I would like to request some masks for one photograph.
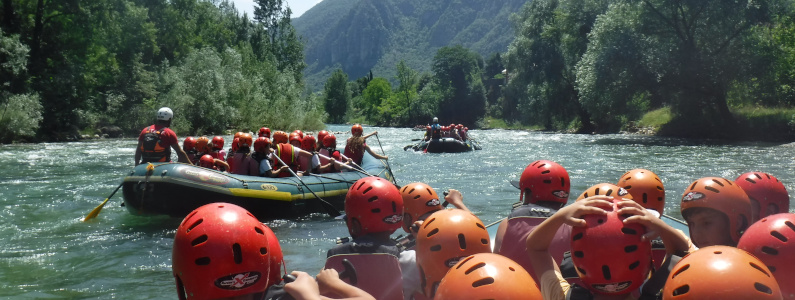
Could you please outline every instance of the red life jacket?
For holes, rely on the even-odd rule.
[[[278,144],[275,150],[274,154],[280,158],[293,172],[297,172],[299,168],[298,158],[295,155],[294,146],[289,144]],[[280,172],[278,177],[289,177],[293,175],[288,172]],[[273,171],[277,170],[282,167],[281,163],[276,162],[273,166]]]
[[[165,147],[161,145],[161,134],[167,128],[163,128],[160,130],[156,130],[154,125],[147,128],[147,132],[144,134],[140,150],[142,154],[142,163],[153,162],[169,162],[170,160],[171,151],[170,147]]]

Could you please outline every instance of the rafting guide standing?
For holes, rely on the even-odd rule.
[[[187,155],[183,149],[179,147],[178,141],[175,132],[168,128],[173,118],[173,113],[171,109],[167,107],[161,107],[156,114],[156,123],[143,129],[139,136],[135,156],[135,166],[141,163],[156,162],[170,162],[172,149],[178,154],[178,162],[189,163]]]

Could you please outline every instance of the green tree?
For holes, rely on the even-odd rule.
[[[7,143],[17,140],[33,137],[42,119],[41,112],[42,108],[38,94],[19,93],[25,90],[14,84],[24,84],[24,80],[18,80],[26,78],[28,48],[19,39],[18,35],[7,35],[0,29],[0,142]]]
[[[340,69],[337,69],[329,78],[324,86],[325,104],[325,108],[329,118],[328,122],[333,123],[342,123],[345,119],[345,113],[351,98],[351,95],[348,86],[348,75]]]
[[[443,95],[439,109],[439,118],[445,122],[472,124],[485,115],[485,90],[481,78],[481,72],[483,65],[481,57],[476,53],[461,46],[457,46],[440,48],[434,58],[432,67],[438,87]]]
[[[401,120],[401,125],[405,125],[420,122],[416,115],[417,106],[416,102],[417,98],[417,86],[419,82],[419,77],[418,72],[412,69],[402,60],[396,65],[397,71],[396,78],[399,84],[396,93],[401,98],[397,105],[406,110],[406,114],[402,114],[404,120]]]
[[[376,77],[371,80],[365,89],[362,94],[362,100],[360,106],[360,110],[367,119],[369,121],[381,125],[386,125],[383,119],[379,118],[379,107],[392,96],[392,87],[387,79],[380,77]]]

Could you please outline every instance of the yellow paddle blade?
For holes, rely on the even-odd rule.
[[[101,204],[94,209],[88,214],[86,216],[83,220],[83,222],[87,222],[87,221],[96,217],[98,217],[97,216],[108,201],[111,198],[106,198]]]

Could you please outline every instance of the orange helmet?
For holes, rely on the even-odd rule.
[[[270,129],[266,127],[263,127],[259,129],[258,135],[259,137],[263,137],[270,138],[271,132],[271,130]]]
[[[788,211],[790,202],[788,193],[782,182],[772,175],[760,172],[749,172],[739,176],[735,181],[746,193],[750,199],[756,201],[758,205],[758,213],[755,217],[760,219],[766,216]],[[756,204],[752,201],[752,205]]]
[[[538,160],[531,163],[526,167],[521,175],[519,183],[520,195],[520,200],[523,204],[534,203],[541,201],[558,202],[562,205],[566,203],[568,199],[571,185],[567,171],[560,165],[554,162],[547,160]]]
[[[750,201],[746,193],[738,185],[731,181],[723,178],[715,177],[706,177],[693,182],[685,191],[682,196],[681,203],[681,214],[687,219],[688,209],[701,207],[713,209],[722,213],[728,217],[730,229],[730,233],[734,243],[738,242],[743,233],[755,220],[752,215],[752,211]]]
[[[186,152],[190,151],[195,150],[195,148],[197,141],[194,137],[190,136],[188,137],[186,137],[183,143],[183,150]]]
[[[248,147],[250,148],[253,144],[252,138],[251,134],[245,133],[239,137],[238,140],[238,147],[241,148]]]
[[[346,217],[346,222],[350,230],[355,222],[358,222],[361,228],[361,232],[353,238],[369,233],[386,232],[392,233],[401,226],[403,210],[403,201],[399,191],[393,184],[386,180],[378,177],[365,177],[355,182],[348,191],[344,202]]]
[[[290,133],[288,139],[289,143],[292,144],[295,142],[300,146],[301,142],[302,142],[302,138],[298,133],[294,132],[292,133]]]
[[[208,137],[204,136],[198,138],[195,147],[198,152],[206,153],[211,151],[210,150],[208,146],[210,141]]]
[[[316,143],[314,136],[310,135],[305,135],[303,139],[301,141],[301,148],[306,151],[312,152],[315,151]]]
[[[404,205],[403,224],[403,228],[407,233],[410,232],[410,226],[422,216],[428,213],[437,211],[442,209],[440,198],[433,188],[424,183],[418,182],[408,184],[401,188],[401,193]]]
[[[283,131],[277,131],[273,133],[273,137],[272,141],[274,144],[278,144],[289,143],[289,139],[287,133]]]
[[[362,134],[363,132],[363,128],[360,124],[356,124],[351,127],[351,131],[352,135],[357,136]]]
[[[703,248],[684,257],[674,268],[668,277],[663,290],[663,300],[716,299],[752,299],[756,300],[775,299],[783,299],[779,286],[769,269],[761,261],[744,251],[733,247],[725,246],[712,246]]]
[[[263,292],[267,288],[270,274],[269,240],[265,233],[267,227],[246,210],[236,205],[225,203],[212,203],[199,207],[188,215],[179,226],[174,239],[172,251],[172,267],[180,299],[199,297],[205,297],[209,299],[230,297]]]
[[[489,233],[479,218],[469,212],[458,209],[444,209],[436,212],[427,217],[417,233],[416,250],[417,264],[419,268],[424,292],[427,297],[433,297],[437,286],[448,270],[462,259],[467,256],[479,253],[487,253],[491,252]]]
[[[637,223],[626,224],[622,221],[626,218],[617,214],[617,203],[621,201],[621,197],[616,196],[612,197],[612,209],[608,208],[606,215],[590,214],[582,217],[586,222],[586,226],[574,227],[571,233],[571,246],[572,260],[580,279],[587,288],[596,293],[610,295],[627,294],[638,289],[648,277],[652,265],[651,246],[650,241],[645,241],[641,238],[646,232],[646,228]]]
[[[601,183],[593,186],[585,190],[575,201],[579,201],[583,199],[588,197],[597,195],[610,196],[617,196],[623,198],[629,199],[633,199],[632,195],[625,189],[613,184],[609,183]]]
[[[256,141],[254,143],[254,151],[260,153],[265,153],[270,145],[270,141],[268,138],[264,137],[258,137]]]
[[[782,213],[769,216],[756,222],[747,229],[746,233],[741,237],[737,247],[750,253],[761,260],[769,269],[776,279],[786,299],[791,299],[795,297],[795,268],[792,267],[792,262],[795,261],[795,214],[789,213]]]
[[[323,145],[326,147],[335,147],[336,145],[336,138],[334,134],[330,133],[324,137],[323,141]]]
[[[214,168],[215,162],[214,158],[210,155],[209,154],[205,154],[200,158],[199,165],[201,167],[212,169]]]
[[[215,150],[222,150],[225,142],[222,136],[214,136],[212,140],[212,149]]]
[[[300,130],[295,130],[292,132],[296,134],[300,137],[299,138],[303,139],[304,135],[304,133]]]
[[[233,138],[234,139],[238,138],[245,133],[241,132],[236,132]]]
[[[646,209],[653,209],[662,215],[665,205],[665,192],[663,184],[659,177],[651,171],[643,169],[634,169],[623,174],[618,182],[618,186],[627,190],[634,200]]]
[[[464,258],[453,267],[443,278],[440,283],[434,299],[448,300],[469,299],[519,299],[542,300],[542,294],[527,271],[520,265],[512,260],[498,254],[486,253],[479,253]]]

